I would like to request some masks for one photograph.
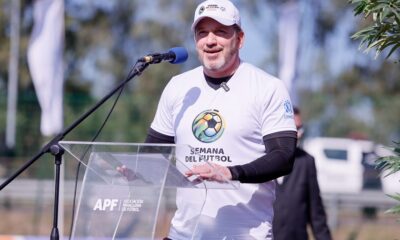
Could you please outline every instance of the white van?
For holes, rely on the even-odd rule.
[[[313,138],[305,139],[303,146],[307,152],[314,156],[318,173],[318,179],[321,191],[327,193],[358,193],[364,190],[382,190],[388,194],[400,193],[400,174],[399,172],[388,177],[383,177],[378,171],[375,167],[375,161],[378,157],[391,155],[394,154],[382,146],[377,145],[370,141],[341,138],[335,138],[319,137]]]

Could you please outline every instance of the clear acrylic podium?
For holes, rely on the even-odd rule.
[[[205,201],[208,189],[230,189],[234,190],[238,188],[238,183],[230,181],[217,182],[205,181],[194,176],[187,178],[183,173],[189,169],[185,163],[185,159],[192,161],[201,161],[201,155],[197,154],[194,149],[187,145],[157,144],[109,143],[75,142],[61,141],[60,145],[74,158],[80,162],[85,168],[80,186],[71,239],[129,239],[136,240],[161,239],[167,236],[170,222],[176,208],[175,203],[176,189],[181,188],[191,188],[201,192],[200,196],[205,196],[199,201]],[[193,221],[193,239],[196,239],[197,222]],[[201,214],[202,208],[194,210]]]

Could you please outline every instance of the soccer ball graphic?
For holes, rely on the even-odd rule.
[[[222,118],[217,110],[206,110],[201,113],[197,116],[193,122],[192,127],[192,131],[195,137],[201,142],[208,143],[216,141],[222,134],[224,130],[224,122]]]

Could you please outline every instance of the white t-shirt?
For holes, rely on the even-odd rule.
[[[203,68],[199,67],[172,78],[163,91],[154,120],[150,127],[160,133],[175,137],[175,144],[188,144],[202,154],[204,159],[214,163],[226,166],[240,165],[248,163],[264,155],[265,151],[263,136],[282,131],[295,131],[292,106],[288,93],[282,81],[247,63],[242,62],[236,72],[227,83],[228,91],[221,88],[215,90],[208,85],[204,77]],[[275,185],[274,180],[260,184],[241,184],[238,190],[209,189],[205,196],[204,191],[193,189],[178,189],[177,196],[177,205],[178,209],[173,219],[169,237],[175,240],[188,240],[194,230],[192,225],[198,214],[199,210],[202,210],[195,239],[272,239],[273,202],[275,198]],[[189,167],[200,162],[193,162],[191,156],[179,156]],[[206,198],[204,206],[202,199]]]

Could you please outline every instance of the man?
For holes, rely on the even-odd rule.
[[[279,178],[276,191],[276,199],[274,205],[275,214],[273,222],[273,232],[275,240],[308,240],[307,227],[309,223],[315,240],[331,240],[331,234],[326,222],[326,216],[317,180],[316,166],[313,157],[297,146],[295,153],[295,161],[292,172],[288,175],[283,177],[283,179]],[[303,131],[303,125],[299,109],[294,108],[294,115],[295,123],[297,128],[298,140],[302,137]]]
[[[163,92],[153,121],[146,140],[149,143],[166,143],[187,144],[195,148],[203,149],[204,157],[210,164],[202,162],[185,162],[191,169],[186,172],[187,176],[195,175],[211,181],[221,181],[221,175],[230,180],[239,180],[241,184],[238,190],[208,189],[205,202],[201,201],[200,191],[189,189],[177,189],[177,210],[173,218],[168,239],[179,240],[191,239],[191,234],[195,234],[194,239],[272,239],[272,225],[275,182],[270,180],[289,173],[292,168],[297,135],[294,123],[292,105],[286,89],[281,81],[240,59],[239,52],[244,43],[244,33],[241,25],[239,11],[229,0],[208,0],[198,6],[195,13],[192,29],[201,66],[172,78]],[[201,215],[192,209],[201,209]],[[187,159],[185,155],[180,159]]]

